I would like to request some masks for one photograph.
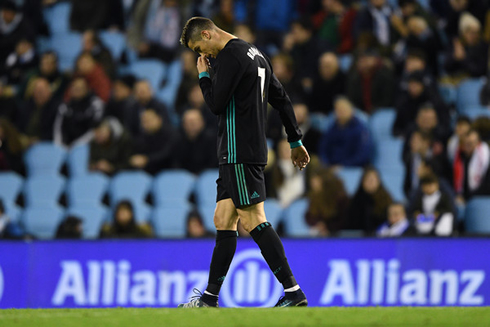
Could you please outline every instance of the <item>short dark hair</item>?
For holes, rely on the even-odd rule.
[[[469,117],[464,115],[463,116],[459,116],[456,121],[456,124],[462,123],[466,123],[471,125],[471,121]]]
[[[439,181],[438,177],[434,174],[428,174],[420,179],[420,184],[421,186],[426,185],[437,183],[439,183]]]
[[[185,47],[189,48],[188,42],[192,40],[194,42],[199,39],[201,31],[208,30],[216,28],[216,26],[213,21],[207,18],[203,17],[191,17],[186,23],[184,27],[181,35],[180,40],[181,45],[185,46]]]

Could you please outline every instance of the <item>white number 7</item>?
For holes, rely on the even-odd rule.
[[[261,89],[262,101],[264,101],[264,95],[265,81],[266,77],[265,72],[266,71],[265,68],[258,67],[258,75],[260,78],[261,85]]]

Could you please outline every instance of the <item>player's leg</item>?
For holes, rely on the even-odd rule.
[[[272,271],[278,280],[283,285],[285,292],[285,296],[279,300],[276,306],[307,306],[307,301],[306,297],[296,281],[288,263],[282,242],[272,225],[266,221],[264,209],[264,202],[237,209],[240,221],[243,225],[245,230],[248,231],[261,250],[263,256]]]
[[[236,250],[237,242],[237,231],[238,215],[233,201],[229,198],[218,201],[214,216],[214,223],[217,230],[216,240],[216,244],[214,249],[210,266],[208,285],[202,297],[203,301],[210,305],[217,303],[219,293]]]

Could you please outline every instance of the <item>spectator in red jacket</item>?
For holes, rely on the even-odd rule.
[[[108,76],[105,72],[101,65],[96,62],[92,54],[85,52],[78,57],[76,64],[75,76],[80,76],[84,78],[87,82],[91,90],[100,98],[105,102],[109,100],[111,93],[111,82]]]

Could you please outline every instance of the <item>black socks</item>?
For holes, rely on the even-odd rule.
[[[296,281],[293,275],[286,258],[284,248],[280,239],[276,232],[269,222],[266,222],[259,225],[249,233],[258,245],[261,250],[263,256],[272,271],[278,280],[283,286],[286,289],[293,287],[297,285]]]
[[[215,295],[217,298],[231,263],[236,250],[238,231],[223,231],[217,230],[216,243],[213,253],[210,269],[208,284],[206,292],[211,294],[203,294],[206,295]]]

